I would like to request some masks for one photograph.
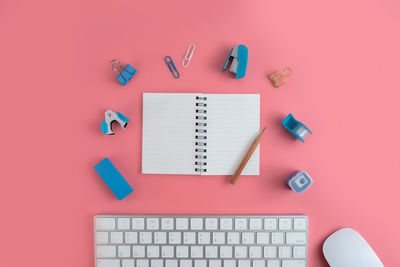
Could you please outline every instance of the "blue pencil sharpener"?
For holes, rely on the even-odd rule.
[[[302,171],[295,171],[291,176],[286,179],[286,182],[291,189],[297,193],[301,193],[308,189],[311,185],[313,182],[313,181],[309,175],[306,172]]]
[[[292,114],[290,114],[282,121],[282,125],[292,134],[298,139],[302,142],[304,143],[304,139],[307,135],[312,134],[311,130],[309,128],[299,121],[298,121],[294,118]]]
[[[133,67],[128,64],[124,67],[126,68],[122,68],[119,61],[114,59],[109,64],[109,68],[110,66],[111,70],[116,71],[118,74],[117,78],[116,78],[118,82],[125,86],[132,78],[138,72]]]

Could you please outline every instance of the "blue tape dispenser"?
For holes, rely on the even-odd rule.
[[[302,142],[304,142],[304,139],[307,135],[312,134],[311,130],[302,123],[298,121],[294,118],[292,114],[289,114],[282,122],[283,126],[292,134],[298,139]]]
[[[105,120],[101,122],[101,132],[108,135],[113,135],[114,133],[112,130],[112,123],[115,121],[119,123],[122,129],[125,129],[129,121],[129,119],[119,112],[117,113],[114,111],[110,109],[105,112]]]
[[[244,45],[240,44],[232,49],[223,67],[223,71],[226,69],[229,63],[231,58],[232,58],[231,64],[229,70],[231,72],[237,75],[234,77],[238,79],[244,77],[246,73],[248,57],[248,48]]]
[[[118,82],[125,86],[132,78],[138,72],[133,67],[128,64],[124,67],[126,68],[122,68],[119,61],[115,59],[111,61],[110,60],[109,66],[111,69],[112,70],[117,72],[118,74],[117,78],[116,78]]]

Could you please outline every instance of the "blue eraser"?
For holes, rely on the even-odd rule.
[[[105,158],[94,167],[96,171],[102,179],[116,196],[120,200],[124,199],[128,195],[134,190],[132,188],[108,158]]]
[[[295,171],[291,176],[286,179],[286,182],[291,189],[297,193],[301,193],[308,189],[311,185],[313,182],[313,181],[310,176],[306,172],[302,171]]]

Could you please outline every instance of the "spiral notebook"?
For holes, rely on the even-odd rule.
[[[260,94],[222,94],[180,93],[143,93],[143,132],[142,155],[142,173],[149,174],[189,174],[212,175],[232,175],[240,163],[253,141],[259,133],[260,117]],[[252,156],[242,173],[244,175],[259,175],[259,146]]]

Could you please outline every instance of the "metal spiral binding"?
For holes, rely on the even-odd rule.
[[[196,139],[195,144],[195,164],[196,166],[195,171],[201,173],[207,171],[207,161],[206,163],[207,155],[206,156],[207,148],[207,122],[206,124],[207,116],[206,117],[207,111],[206,109],[207,105],[207,97],[203,97],[197,96],[196,99],[196,114],[195,120],[196,119],[195,127],[196,125],[195,134],[196,132],[195,139]]]

